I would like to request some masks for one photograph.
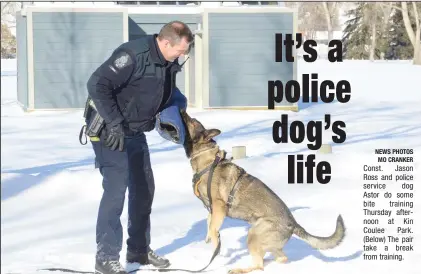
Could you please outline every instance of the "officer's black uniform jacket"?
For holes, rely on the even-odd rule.
[[[176,84],[175,80],[176,74],[181,68],[177,60],[171,63],[166,61],[159,49],[155,38],[158,35],[151,35],[124,43],[115,50],[109,59],[104,62],[92,75],[88,81],[87,86],[88,92],[94,103],[98,112],[103,118],[106,124],[115,125],[121,123],[131,132],[136,132],[141,131],[145,132],[150,131],[154,128],[155,116],[163,107],[171,96],[172,91]]]

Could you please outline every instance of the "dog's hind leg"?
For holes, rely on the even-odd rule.
[[[260,244],[257,239],[253,236],[250,238],[255,238],[251,240],[248,240],[248,248],[253,261],[253,266],[245,268],[237,268],[233,269],[228,272],[229,274],[233,274],[248,273],[257,270],[264,270],[264,268],[263,264],[264,260],[263,259],[266,252],[261,248]],[[249,239],[250,237],[251,236],[249,233]]]
[[[279,231],[274,233],[275,234],[274,238],[273,236],[274,242],[272,242],[272,246],[270,249],[270,251],[274,257],[276,262],[281,263],[285,263],[289,260],[283,251],[283,246],[287,243],[290,238],[292,234],[292,230],[288,229],[280,229]]]
[[[228,272],[229,274],[233,274],[248,273],[257,270],[264,270],[263,262],[264,262],[263,258],[265,253],[261,248],[257,247],[255,248],[257,249],[252,248],[251,249],[249,245],[250,256],[251,254],[253,261],[253,266],[246,268],[239,268],[233,269]]]
[[[279,263],[286,263],[288,260],[288,258],[283,251],[282,248],[279,248],[279,249],[273,252],[272,253],[275,258],[275,261]]]
[[[264,266],[263,264],[265,255],[267,251],[268,245],[266,244],[267,240],[266,238],[270,232],[270,226],[266,220],[261,219],[251,227],[248,233],[247,243],[249,252],[252,258],[253,262],[253,266],[246,268],[237,268],[231,270],[227,273],[232,274],[247,273],[256,270],[264,270]]]
[[[226,209],[225,202],[224,202],[220,200],[215,200],[212,205],[212,213],[210,217],[210,220],[208,234],[211,240],[214,247],[215,248],[217,247],[219,239],[218,238],[219,231],[221,226],[222,226],[224,219],[226,215]]]

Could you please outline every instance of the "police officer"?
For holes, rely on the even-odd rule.
[[[128,189],[128,232],[126,261],[130,263],[150,264],[156,267],[165,268],[170,265],[168,260],[154,253],[150,246],[150,217],[155,185],[145,133],[155,128],[155,115],[163,110],[178,90],[175,85],[175,75],[181,68],[177,59],[187,53],[193,41],[193,34],[187,25],[179,21],[173,21],[163,26],[159,34],[150,35],[124,43],[116,49],[108,59],[96,69],[88,81],[87,89],[96,111],[105,122],[96,142],[91,139],[96,159],[96,163],[102,176],[103,195],[100,202],[96,228],[96,237],[97,247],[95,268],[97,273],[108,274],[116,273],[121,274],[127,273],[119,262],[123,235],[120,218],[124,204],[126,189]]]

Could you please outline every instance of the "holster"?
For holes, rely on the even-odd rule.
[[[83,144],[82,139],[82,135],[84,134],[89,137],[91,141],[99,141],[100,136],[101,132],[105,125],[104,119],[101,117],[96,108],[95,105],[90,96],[89,95],[85,104],[85,107],[83,116],[85,120],[85,124],[81,129],[79,136],[79,140],[82,145],[84,145],[87,143],[86,136],[85,139],[86,140]]]

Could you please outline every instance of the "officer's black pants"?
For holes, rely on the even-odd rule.
[[[120,219],[123,209],[125,198],[126,189],[128,186],[128,233],[127,246],[129,250],[136,252],[145,252],[150,243],[150,214],[155,190],[153,173],[151,168],[150,157],[145,135],[142,132],[139,136],[126,137],[124,150],[122,153],[117,149],[112,151],[101,142],[92,142],[96,158],[97,165],[103,177],[102,185],[103,187],[103,195],[99,207],[96,230],[97,253],[96,258],[102,260],[116,260],[120,258],[119,254],[122,248],[122,240],[123,236],[122,225]]]

